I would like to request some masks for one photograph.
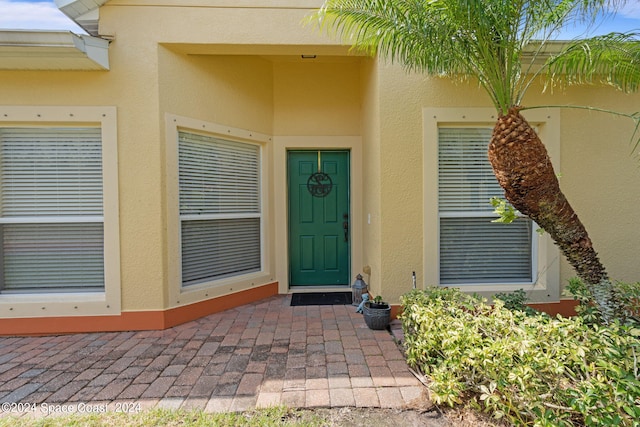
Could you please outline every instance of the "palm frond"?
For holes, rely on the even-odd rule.
[[[462,72],[464,67],[457,61],[459,55],[444,54],[447,46],[454,35],[448,22],[439,2],[424,2],[416,0],[327,0],[319,11],[309,17],[308,22],[318,22],[321,29],[328,31],[353,47],[371,54],[378,53],[402,64],[408,68],[427,72],[433,74],[454,74]]]
[[[327,0],[321,9],[308,19],[319,23],[320,28],[329,32],[355,47],[372,54],[377,52],[380,56],[401,63],[406,69],[463,80],[476,77],[480,84],[489,94],[496,107],[505,111],[512,100],[511,90],[520,70],[517,48],[519,44],[516,35],[522,3],[528,0],[500,0],[494,1],[460,0]]]
[[[548,77],[551,84],[604,84],[613,86],[620,90],[627,92],[637,91],[640,87],[640,33],[612,33],[605,35],[572,42],[559,53],[548,60],[547,66],[549,71]]]
[[[528,15],[532,17],[535,24],[532,29],[536,39],[541,40],[553,39],[564,29],[568,28],[575,25],[585,26],[585,37],[593,30],[593,26],[602,18],[615,15],[619,8],[625,5],[630,0],[531,0],[526,3],[529,10]]]
[[[326,0],[322,8],[308,18],[307,22],[312,22],[355,48],[399,63],[409,70],[461,80],[476,79],[486,91],[498,111],[506,113],[511,106],[520,105],[526,92],[542,70],[540,58],[547,54],[546,46],[560,29],[576,22],[594,22],[595,17],[624,4],[627,0]],[[593,77],[574,65],[586,62],[580,59],[580,49],[576,48],[566,57],[575,59],[560,65],[560,58],[555,69],[563,72],[550,73],[556,81],[563,78],[570,82],[584,82]],[[605,77],[612,83],[629,90],[635,90],[640,80],[630,62],[619,62],[615,72]],[[600,74],[624,54],[611,53],[593,58]],[[538,48],[531,52],[530,48],[535,41]],[[603,50],[609,40],[601,40]],[[594,52],[595,46],[582,52]],[[596,64],[601,59],[604,64]]]

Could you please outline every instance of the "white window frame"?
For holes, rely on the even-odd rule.
[[[169,288],[169,306],[174,307],[205,300],[268,283],[274,280],[270,272],[270,260],[267,251],[269,237],[268,222],[269,200],[265,196],[268,178],[269,151],[266,146],[271,142],[271,136],[257,132],[232,127],[167,113],[165,119],[167,178],[167,241],[169,249],[168,270],[170,283]],[[260,240],[261,266],[260,271],[216,279],[186,286],[182,286],[181,233],[181,218],[179,206],[179,168],[178,143],[179,133],[183,131],[231,141],[257,145],[260,149],[260,229],[261,236]],[[183,215],[186,220],[193,217],[189,215]],[[215,217],[226,218],[226,214]]]
[[[60,292],[50,293],[0,294],[0,318],[114,315],[121,314],[120,258],[118,184],[117,139],[117,120],[115,107],[78,106],[0,106],[0,126],[13,128],[44,127],[96,127],[101,129],[102,151],[104,262],[104,292]]]
[[[423,119],[424,161],[425,168],[424,179],[424,219],[425,223],[424,242],[425,247],[424,258],[425,283],[440,285],[440,245],[439,238],[440,230],[440,215],[438,207],[438,157],[439,139],[438,132],[441,127],[493,127],[498,115],[493,108],[423,108]],[[498,292],[508,292],[520,289],[527,291],[530,301],[541,302],[559,300],[559,252],[548,235],[532,237],[537,243],[532,244],[532,263],[534,283],[470,283],[462,285],[442,285],[446,286],[459,286],[463,291],[474,292],[489,297]],[[530,110],[522,113],[532,125],[537,127],[538,132],[548,150],[557,172],[560,158],[560,119],[558,111],[544,110]]]

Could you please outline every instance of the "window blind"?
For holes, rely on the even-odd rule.
[[[1,226],[3,258],[4,293],[61,292],[102,291],[104,287],[103,248],[103,224],[81,223],[79,224],[5,224]]]
[[[491,136],[491,129],[485,128],[439,128],[439,212],[492,212],[493,208],[488,201],[494,196],[501,196],[503,192],[494,175],[487,157],[487,150],[488,142]]]
[[[182,286],[189,286],[208,281],[245,274],[261,270],[261,215],[260,192],[260,147],[254,144],[229,141],[215,137],[180,131],[179,136],[179,191],[181,226],[182,262]]]
[[[259,147],[255,145],[224,140],[208,136],[180,132],[179,150],[180,178],[180,214],[189,214],[260,213],[259,185]]]
[[[439,154],[438,195],[440,226],[440,283],[451,285],[494,283],[532,283],[532,258],[533,224],[528,218],[521,218],[511,224],[491,223],[495,216],[489,200],[495,196],[502,197],[504,193],[496,180],[487,157],[487,146],[491,136],[491,128],[473,128],[441,127],[439,131]]]
[[[470,217],[466,218],[441,218],[440,223],[440,279],[442,284],[459,284],[508,283],[531,282],[531,228],[529,220],[520,219],[508,225],[491,222],[492,218],[483,217],[477,218]]]
[[[102,151],[101,130],[97,128],[44,127],[40,128],[0,128],[0,231],[2,244],[0,293],[14,293],[104,291],[103,211],[102,190]]]
[[[261,267],[260,240],[260,218],[249,218],[247,219],[235,219],[194,221],[183,221],[182,226],[182,257],[183,263],[182,276],[183,284],[186,286],[215,278],[222,278],[259,271]]]
[[[2,217],[102,215],[102,157],[100,128],[6,128],[0,130],[1,145]]]

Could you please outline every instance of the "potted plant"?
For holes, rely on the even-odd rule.
[[[390,314],[391,308],[389,304],[383,301],[382,296],[377,296],[371,301],[364,302],[363,313],[365,322],[370,329],[377,330],[382,330],[386,328],[390,321]]]

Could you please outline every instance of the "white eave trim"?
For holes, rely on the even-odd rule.
[[[0,31],[0,69],[5,70],[109,70],[108,48],[110,43],[106,40],[86,35],[78,35],[68,31],[31,31],[12,30],[8,31]]]
[[[56,7],[89,33],[94,36],[98,36],[99,8],[109,0],[55,0]]]

